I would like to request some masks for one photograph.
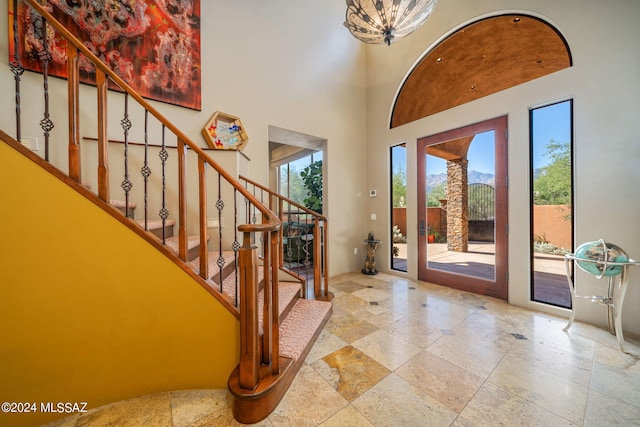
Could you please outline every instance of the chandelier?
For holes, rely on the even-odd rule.
[[[403,38],[419,28],[427,19],[431,15],[437,0],[346,0],[347,8],[345,25],[354,37],[366,43],[375,44],[385,43],[389,45],[396,39]]]

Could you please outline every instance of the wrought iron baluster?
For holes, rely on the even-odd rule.
[[[15,85],[15,101],[16,123],[16,138],[18,142],[21,142],[21,102],[20,89],[21,77],[24,73],[25,70],[21,62],[19,54],[18,31],[18,0],[13,0],[13,38],[14,50],[13,61],[10,62],[10,69],[14,75]]]
[[[259,238],[261,254],[264,259],[265,255],[265,250],[264,245],[265,241],[264,236],[265,233],[259,233],[260,237]],[[255,224],[257,223],[256,206],[252,204],[250,207],[251,211],[251,224]],[[257,186],[253,185],[253,195],[255,199],[256,197],[256,187]]]
[[[159,158],[161,159],[162,171],[162,206],[159,212],[159,215],[162,220],[162,240],[163,244],[166,244],[165,227],[169,212],[166,207],[166,162],[168,158],[168,153],[166,149],[165,140],[165,126],[163,123],[162,128],[162,147],[159,154]]]
[[[124,179],[121,186],[125,193],[125,207],[126,216],[129,217],[129,193],[133,186],[129,179],[128,162],[129,131],[132,126],[131,122],[129,118],[128,109],[128,93],[125,93],[125,108],[124,117],[120,122],[122,126],[124,133]]]
[[[224,202],[222,199],[221,189],[222,181],[222,177],[220,173],[218,173],[218,197],[216,203],[216,207],[218,211],[218,223],[219,245],[219,256],[217,262],[219,268],[220,288],[220,292],[223,292],[223,269],[225,265],[225,260],[223,255],[222,242],[222,211],[224,208]]]
[[[237,200],[237,194],[238,190],[234,188],[234,240],[232,246],[234,253],[234,268],[236,273],[235,276],[235,290],[236,288],[235,306],[238,307],[239,305],[239,277],[238,252],[241,247],[238,238],[238,223]]]
[[[309,271],[310,263],[309,233],[308,235],[309,227],[309,214],[305,212],[305,223],[303,233],[300,239],[301,246],[304,256],[304,261],[305,277],[307,283],[310,275]]]
[[[245,221],[246,223],[250,223],[250,213],[251,205],[250,207],[250,202],[246,197],[244,198],[245,204]],[[250,233],[250,239],[252,244],[255,244],[255,234],[257,233]]]
[[[256,210],[256,206],[254,205],[252,205],[252,212],[251,223],[254,224],[257,222]],[[253,189],[253,193],[254,199],[256,196],[256,187],[254,184]]]
[[[148,179],[151,174],[151,171],[148,165],[148,145],[149,147],[148,138],[148,110],[145,109],[144,137],[145,148],[144,151],[144,161],[141,173],[144,179],[144,227],[145,231],[148,231]]]
[[[48,48],[47,21],[41,17],[38,21],[40,24],[42,35],[42,48],[38,53],[39,58],[42,63],[43,69],[44,108],[44,116],[40,123],[40,125],[44,132],[45,154],[45,160],[49,162],[49,141],[50,131],[54,128],[54,124],[50,118],[49,107],[49,102],[48,73],[49,64],[52,60],[52,56]]]
[[[288,260],[287,261],[290,269],[293,257],[293,246],[292,239],[290,238],[293,234],[293,225],[291,221],[291,205],[288,206],[287,213],[287,221],[288,225],[287,230],[287,235],[282,238],[287,240],[287,252],[286,252]]]

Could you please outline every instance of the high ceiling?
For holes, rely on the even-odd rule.
[[[391,120],[391,128],[399,126],[546,75],[571,66],[572,62],[570,51],[564,39],[555,28],[540,19],[523,15],[503,15],[480,20],[460,29],[445,39],[424,57],[407,78],[397,97]]]

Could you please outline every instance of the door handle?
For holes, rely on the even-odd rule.
[[[420,220],[419,223],[419,234],[421,235],[425,235],[426,231],[425,227],[425,223],[424,220]]]

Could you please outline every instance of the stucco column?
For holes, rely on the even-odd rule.
[[[457,159],[455,160],[447,161],[447,173],[448,177],[447,192],[447,242],[449,251],[464,252],[468,250],[468,159]]]

